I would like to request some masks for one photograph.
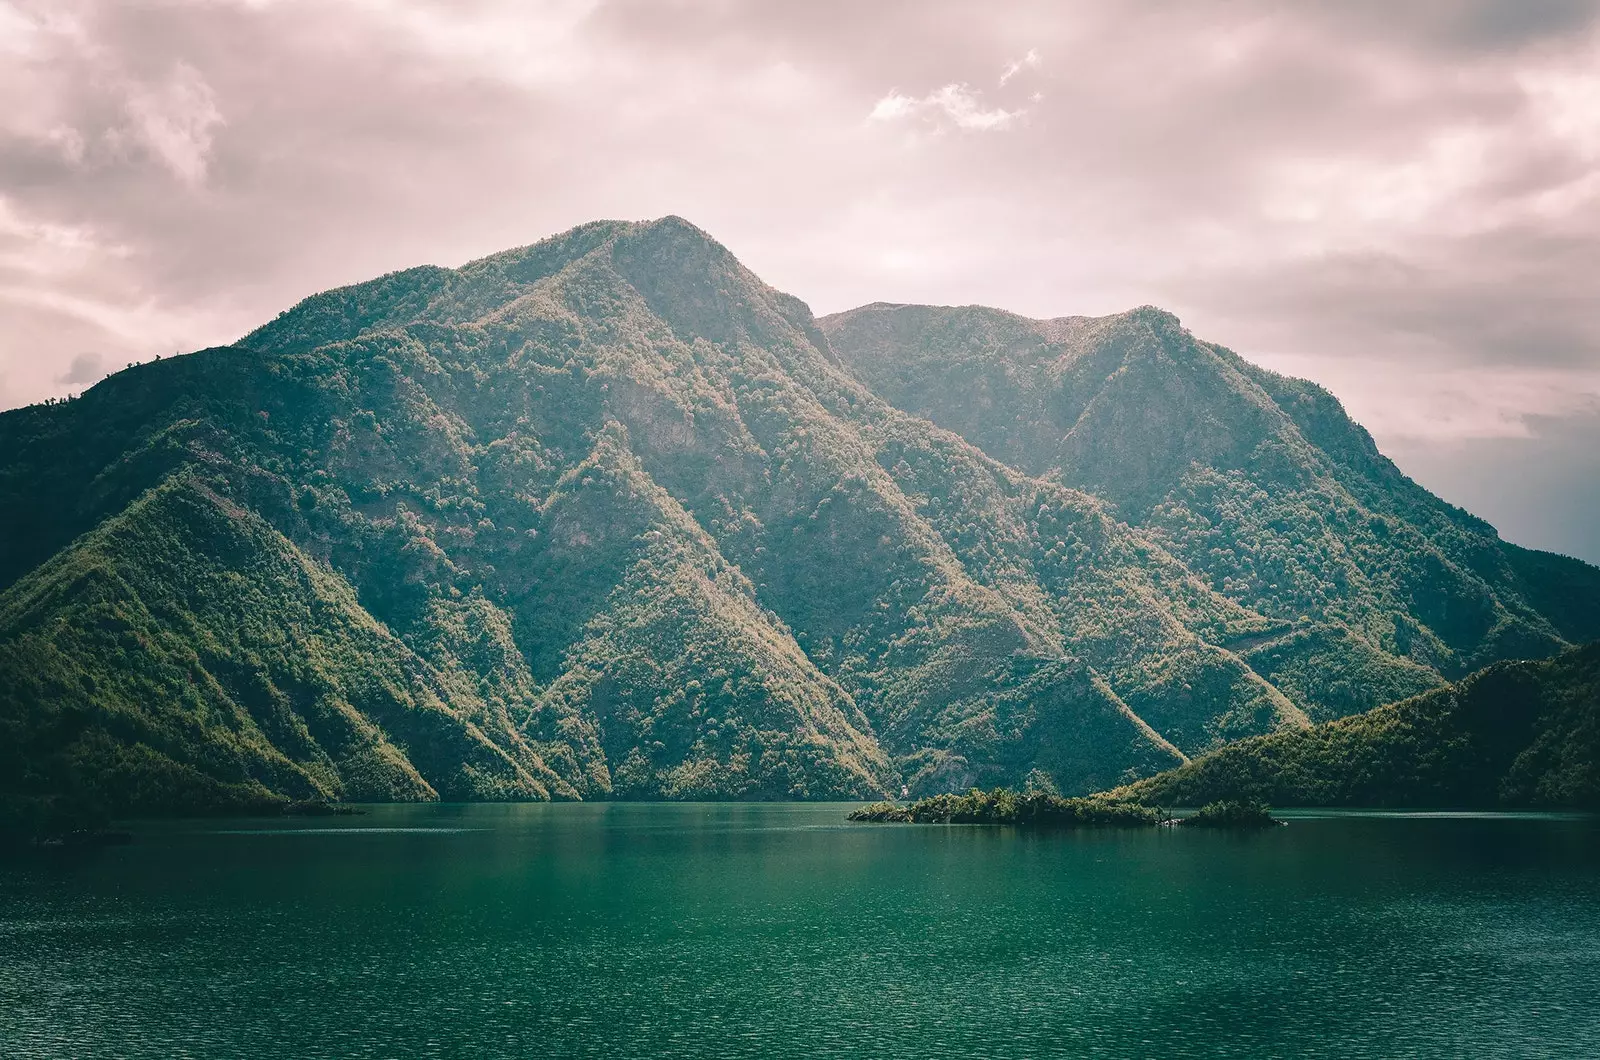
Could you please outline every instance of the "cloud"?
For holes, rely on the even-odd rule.
[[[1039,68],[1041,60],[1038,50],[1030,48],[1022,58],[1008,62],[999,79],[998,83],[1002,88],[1011,80],[1025,69]]]
[[[1452,444],[1475,440],[1524,440],[1534,438],[1543,421],[1600,414],[1600,371],[1573,372],[1546,368],[1487,365],[1455,367],[1422,357],[1410,362],[1387,358],[1355,357],[1330,364],[1312,356],[1268,356],[1255,358],[1270,368],[1291,375],[1317,374],[1325,385],[1344,395],[1347,411],[1367,429],[1391,444],[1414,448],[1420,444]]]
[[[61,277],[81,267],[88,260],[95,257],[115,257],[126,252],[124,248],[106,245],[89,226],[44,222],[28,218],[20,214],[11,201],[0,195],[0,278],[28,277],[47,286],[59,281]]]
[[[67,371],[57,378],[58,382],[66,385],[81,384],[90,384],[96,382],[105,375],[104,361],[98,354],[84,353],[74,357],[68,366]]]
[[[950,83],[921,98],[913,98],[894,90],[878,100],[868,117],[875,121],[893,121],[921,115],[935,122],[942,119],[965,131],[996,131],[1006,129],[1026,112],[1022,111],[983,107],[978,98],[979,94],[964,83]]]
[[[213,92],[202,76],[190,64],[179,62],[161,83],[151,86],[134,86],[126,103],[132,132],[181,182],[193,187],[205,181],[214,128],[224,122]]]
[[[993,304],[1037,316],[1113,312],[1146,302],[1171,307],[1201,336],[1326,383],[1390,445],[1532,445],[1526,435],[1582,415],[1600,365],[1600,312],[1591,285],[1600,266],[1600,4],[1558,0],[1535,4],[1360,0],[1298,7],[1261,0],[1018,2],[976,15],[964,0],[711,4],[674,0],[269,0],[0,0],[0,296],[0,404],[63,393],[75,359],[94,349],[111,365],[233,340],[304,295],[413,264],[455,264],[599,217],[687,216],[716,235],[766,280],[827,312],[874,300]]]

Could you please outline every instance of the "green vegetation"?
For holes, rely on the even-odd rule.
[[[1600,807],[1600,643],[1546,661],[1500,663],[1451,686],[1310,729],[1247,740],[1219,749],[1180,768],[1118,788],[1110,796],[1176,805],[1193,805],[1217,799],[1264,800],[1279,806],[1492,807]]]
[[[842,360],[887,401],[950,429],[997,458],[1095,494],[1223,596],[1276,624],[1276,639],[1253,633],[1225,643],[1317,720],[1354,713],[1421,691],[1498,659],[1545,656],[1600,637],[1600,571],[1572,560],[1528,552],[1500,541],[1490,526],[1434,497],[1402,475],[1324,389],[1254,367],[1226,349],[1195,339],[1170,315],[1149,307],[1110,317],[1036,321],[981,307],[945,308],[878,304],[823,319],[820,325]]]
[[[1147,827],[1161,823],[1161,812],[1147,806],[1127,801],[1095,797],[1064,798],[1045,792],[1019,792],[1004,788],[983,791],[975,788],[963,795],[945,794],[927,797],[905,805],[887,802],[873,804],[851,812],[847,819],[855,821],[910,823],[999,824],[1042,827]]]
[[[1177,820],[1177,825],[1185,827],[1223,829],[1251,829],[1276,826],[1283,823],[1272,816],[1267,804],[1254,800],[1225,800],[1206,804],[1192,815]]]
[[[1320,390],[1255,369],[1149,309],[1102,320],[1034,322],[989,311],[872,307],[819,322],[683,220],[601,222],[455,269],[419,268],[310,298],[233,346],[129,367],[74,400],[0,413],[0,800],[36,817],[45,801],[142,813],[270,809],[297,800],[694,798],[872,798],[906,786],[916,795],[1025,782],[1076,796],[1168,770],[1233,740],[1287,732],[1441,686],[1470,662],[1549,654],[1600,631],[1600,572],[1578,562],[1519,550],[1402,478]]]

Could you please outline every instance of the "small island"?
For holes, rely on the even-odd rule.
[[[1044,792],[1018,792],[1002,787],[985,792],[975,788],[964,795],[944,794],[927,797],[904,805],[891,802],[872,804],[848,814],[849,820],[902,823],[964,823],[1022,825],[1048,827],[1153,827],[1161,823],[1163,816],[1159,810],[1138,803],[1094,797],[1067,798]]]
[[[1224,800],[1209,803],[1199,809],[1195,814],[1177,821],[1178,825],[1188,827],[1222,829],[1253,829],[1274,827],[1285,823],[1272,816],[1266,804],[1256,800]]]
[[[940,794],[906,803],[880,802],[856,809],[847,815],[848,820],[866,822],[936,824],[983,824],[1065,828],[1148,828],[1167,824],[1224,829],[1251,829],[1280,824],[1261,802],[1231,801],[1208,804],[1191,817],[1176,820],[1163,810],[1130,801],[1094,796],[1068,798],[1045,792],[1020,792],[1000,787],[986,792],[975,788],[964,794]]]

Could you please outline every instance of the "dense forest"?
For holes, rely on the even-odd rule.
[[[1256,737],[1225,746],[1179,768],[1118,789],[1112,797],[1172,805],[1196,805],[1218,799],[1257,799],[1279,806],[1444,807],[1545,807],[1600,808],[1600,643],[1564,653],[1552,660],[1501,662],[1447,687],[1309,729]]]
[[[856,798],[909,791],[918,795],[1037,780],[1068,796],[1150,777],[1239,739],[1291,732],[1430,691],[1500,658],[1544,658],[1600,636],[1600,569],[1516,547],[1403,477],[1324,390],[1260,370],[1148,308],[1107,318],[1030,321],[994,310],[874,306],[818,321],[800,301],[769,288],[692,224],[669,218],[649,223],[597,222],[457,269],[417,268],[309,298],[233,345],[127,368],[73,400],[0,413],[0,791],[13,805],[94,804],[136,813],[256,807],[303,799]]]

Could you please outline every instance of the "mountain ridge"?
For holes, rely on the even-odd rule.
[[[1431,496],[1402,475],[1324,389],[1254,367],[1231,351],[1189,337],[1171,314],[1146,307],[1104,318],[1079,318],[1069,338],[1048,337],[1049,323],[973,306],[952,310],[916,306],[854,310],[822,319],[821,325],[846,362],[891,401],[948,426],[996,456],[1026,448],[1032,455],[1028,469],[1106,497],[1131,524],[1144,527],[1199,572],[1220,574],[1214,581],[1231,596],[1270,615],[1335,607],[1357,628],[1367,616],[1349,611],[1337,583],[1366,580],[1360,564],[1344,547],[1322,547],[1309,557],[1274,557],[1272,576],[1288,582],[1282,594],[1235,590],[1224,581],[1254,559],[1239,545],[1272,540],[1276,526],[1248,515],[1261,508],[1282,520],[1303,519],[1329,544],[1385,552],[1380,537],[1410,535],[1406,548],[1431,562],[1434,569],[1405,571],[1406,583],[1375,587],[1395,612],[1431,580],[1455,580],[1457,612],[1467,609],[1487,577],[1498,578],[1512,590],[1480,608],[1485,614],[1436,614],[1429,627],[1481,620],[1480,642],[1498,626],[1514,627],[1525,642],[1505,651],[1475,643],[1470,629],[1428,637],[1425,662],[1457,675],[1498,654],[1543,653],[1600,636],[1592,610],[1558,630],[1519,598],[1517,571],[1527,551],[1502,543],[1488,524]],[[1136,400],[1111,400],[1154,363],[1167,369]],[[1143,414],[1138,427],[1156,442],[1133,445],[1117,416]],[[1589,598],[1600,590],[1591,568],[1577,563],[1566,570],[1586,582]],[[1216,526],[1223,525],[1232,540],[1220,563],[1213,562]],[[1195,390],[1212,397],[1196,416],[1183,403]],[[1168,421],[1182,430],[1178,446],[1160,440]],[[1404,640],[1406,631],[1390,630],[1390,641]],[[1037,439],[1062,439],[1054,448]]]
[[[1307,397],[1304,432],[1263,384],[1153,307],[1112,318],[1034,322],[999,311],[867,306],[853,312],[966,313],[967,335],[891,350],[950,392],[938,363],[1016,382],[1000,415],[952,425],[948,402],[926,411],[867,361],[858,335],[761,282],[718,243],[679,217],[650,222],[598,222],[451,270],[424,266],[310,297],[232,346],[134,367],[66,404],[0,414],[0,615],[52,558],[159,490],[204,491],[262,523],[259,553],[229,552],[241,578],[289,549],[343,587],[361,615],[445,682],[444,711],[463,725],[485,716],[528,778],[512,797],[846,797],[1011,782],[1037,773],[1067,791],[1092,791],[1178,764],[1227,740],[1308,724],[1442,685],[1452,668],[1504,649],[1551,653],[1600,621],[1600,599],[1583,588],[1600,570],[1502,550],[1360,462],[1362,432]],[[1072,386],[1012,362],[993,339],[999,327],[1035,353],[1074,344]],[[1056,466],[1017,467],[998,456],[1080,402],[1072,428],[1044,451]],[[0,622],[0,647],[74,623],[74,601]],[[1254,490],[1281,526],[1206,501]],[[1156,407],[1182,420],[1179,432],[1131,431],[1122,421]],[[134,589],[160,598],[174,587],[131,555],[107,561],[149,580]],[[1147,365],[1110,389],[1090,385],[1118,357]],[[1444,620],[1474,604],[1495,621],[1459,634]],[[52,711],[47,701],[7,707],[21,731]],[[188,547],[207,565],[226,539],[197,534]],[[1277,553],[1224,542],[1218,532],[1269,539]],[[59,665],[93,675],[104,662],[82,652]],[[472,797],[499,797],[502,787],[442,782]],[[1413,597],[1436,574],[1446,587],[1438,602]],[[1373,559],[1399,571],[1378,582],[1360,564]],[[1141,470],[1142,482],[1103,483],[1117,468]],[[417,769],[435,796],[447,768]],[[204,745],[176,744],[203,773]],[[1354,453],[1335,460],[1307,432]],[[263,783],[273,798],[308,793]],[[1288,401],[1297,384],[1266,379]]]

